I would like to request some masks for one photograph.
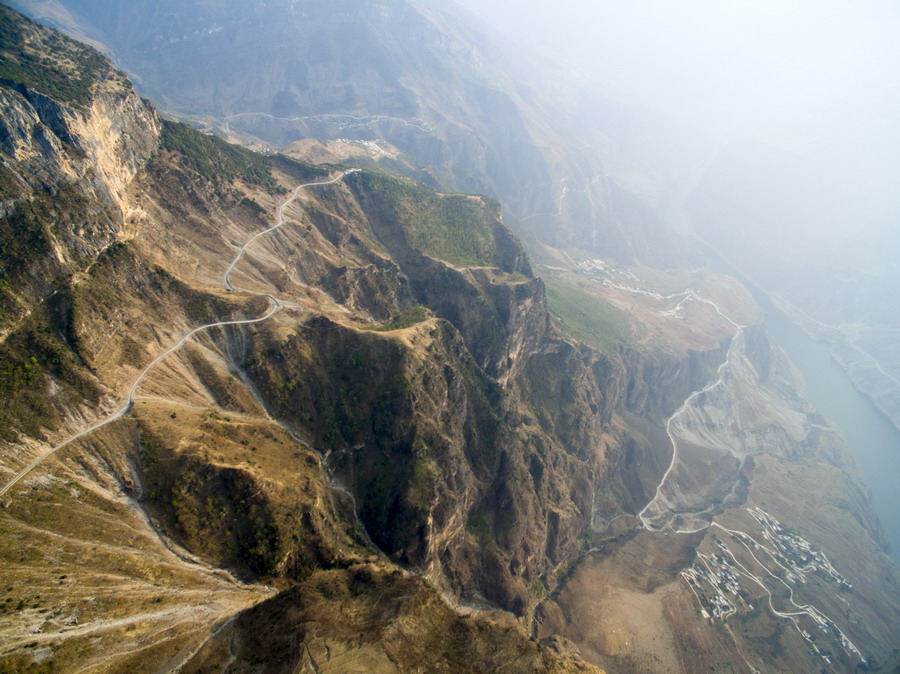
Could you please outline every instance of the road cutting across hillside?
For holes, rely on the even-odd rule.
[[[85,437],[125,415],[132,407],[137,390],[142,382],[157,365],[174,352],[178,350],[196,334],[213,328],[257,324],[269,319],[281,310],[282,306],[278,299],[266,293],[253,293],[260,297],[266,298],[270,304],[270,310],[263,316],[251,319],[219,321],[197,327],[185,334],[179,341],[159,355],[141,371],[129,389],[123,405],[103,419],[71,436],[41,454],[37,457],[0,489],[1,498],[23,478],[48,459],[75,441]],[[240,249],[228,267],[222,278],[225,288],[230,291],[238,290],[231,283],[230,276],[251,245],[262,236],[280,228],[285,224],[284,215],[285,210],[299,195],[304,188],[335,184],[348,175],[361,169],[352,169],[342,172],[330,180],[301,184],[294,189],[286,200],[279,205],[277,212],[277,224],[252,236]]]

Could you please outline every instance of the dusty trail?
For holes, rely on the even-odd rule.
[[[160,362],[179,349],[197,333],[219,327],[249,325],[264,322],[281,310],[282,305],[274,296],[264,293],[252,293],[268,300],[271,308],[264,316],[253,319],[219,321],[197,327],[189,331],[175,344],[158,356],[140,372],[128,391],[123,405],[106,417],[66,439],[37,457],[0,489],[0,497],[4,496],[12,487],[33,470],[65,447],[122,417],[128,412],[133,404],[135,394],[139,386],[147,376]],[[243,245],[223,275],[223,282],[227,290],[231,291],[235,290],[229,278],[249,247],[259,238],[280,228],[285,224],[284,211],[299,195],[303,188],[335,184],[347,175],[360,169],[353,169],[342,172],[331,180],[308,183],[297,186],[285,201],[278,208],[276,225],[254,235]]]
[[[223,282],[227,290],[231,291],[235,290],[231,283],[229,278],[236,266],[244,256],[248,248],[259,238],[279,229],[285,224],[284,217],[284,211],[299,195],[302,190],[310,187],[330,185],[339,182],[345,176],[359,171],[361,169],[351,169],[341,173],[331,180],[308,183],[297,186],[289,196],[279,207],[277,211],[277,221],[275,225],[252,236],[241,248],[229,266],[223,277]],[[280,306],[277,300],[268,294],[259,294],[274,302],[276,306]]]

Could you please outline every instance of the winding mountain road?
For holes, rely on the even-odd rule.
[[[336,177],[330,180],[303,184],[296,187],[286,200],[280,205],[277,211],[277,221],[275,225],[252,236],[241,248],[229,266],[223,277],[223,282],[227,290],[231,291],[235,289],[232,285],[229,278],[236,266],[244,256],[248,248],[259,238],[281,228],[284,224],[284,211],[299,195],[302,190],[309,187],[324,186],[336,183],[349,174],[358,172],[362,169],[350,169],[341,173]],[[266,293],[264,296],[271,300],[280,308],[277,300]]]
[[[669,467],[663,475],[655,491],[654,498],[637,514],[643,527],[652,532],[661,532],[670,526],[677,513],[672,513],[665,525],[655,529],[644,515],[654,504],[662,498],[662,489],[676,465],[678,458],[678,442],[672,431],[672,425],[675,419],[684,413],[695,399],[720,385],[724,379],[724,371],[730,363],[737,336],[744,330],[745,326],[738,324],[723,313],[716,303],[701,296],[693,290],[688,290],[686,299],[693,299],[711,306],[719,315],[736,329],[725,359],[717,369],[717,378],[711,383],[691,394],[678,409],[668,419],[666,425],[666,432],[672,446],[673,452]],[[680,296],[677,294],[664,297],[664,300]],[[631,291],[632,289],[622,286],[618,288]]]
[[[140,372],[128,391],[123,405],[105,418],[69,437],[37,457],[0,489],[0,497],[4,496],[11,488],[38,466],[67,446],[122,417],[131,409],[137,389],[150,372],[167,357],[179,349],[197,333],[218,327],[246,325],[264,322],[281,310],[282,305],[274,296],[263,293],[253,293],[268,300],[271,308],[265,315],[258,318],[250,319],[218,321],[200,326],[189,331],[179,341],[159,355]],[[285,210],[299,195],[304,188],[335,184],[348,175],[361,169],[352,169],[342,172],[331,180],[301,184],[294,189],[285,201],[280,204],[277,211],[277,221],[275,225],[254,235],[242,246],[222,277],[225,288],[230,291],[236,290],[230,280],[230,276],[251,245],[262,236],[280,228],[285,224],[284,215]]]

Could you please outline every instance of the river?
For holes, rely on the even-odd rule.
[[[831,355],[825,345],[811,338],[775,306],[764,291],[723,262],[726,272],[738,278],[748,288],[767,315],[767,329],[770,336],[787,354],[804,376],[807,386],[806,397],[839,431],[859,466],[864,480],[872,495],[872,501],[888,540],[893,558],[900,561],[900,463],[900,432],[871,399],[857,389],[848,375]]]

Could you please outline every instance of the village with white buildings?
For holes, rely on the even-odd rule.
[[[809,646],[808,653],[827,667],[835,662],[835,652],[841,648],[850,659],[866,663],[858,649],[836,624],[814,606],[795,603],[794,587],[805,584],[810,573],[827,582],[835,582],[840,592],[853,592],[853,587],[833,566],[824,554],[759,507],[746,509],[761,527],[761,541],[746,532],[729,529],[716,523],[711,524],[723,532],[722,536],[712,534],[715,550],[710,553],[698,552],[696,561],[681,573],[681,578],[696,598],[700,615],[709,622],[726,621],[734,614],[753,611],[758,603],[778,618],[790,620]],[[773,588],[781,608],[777,610],[773,602]]]

